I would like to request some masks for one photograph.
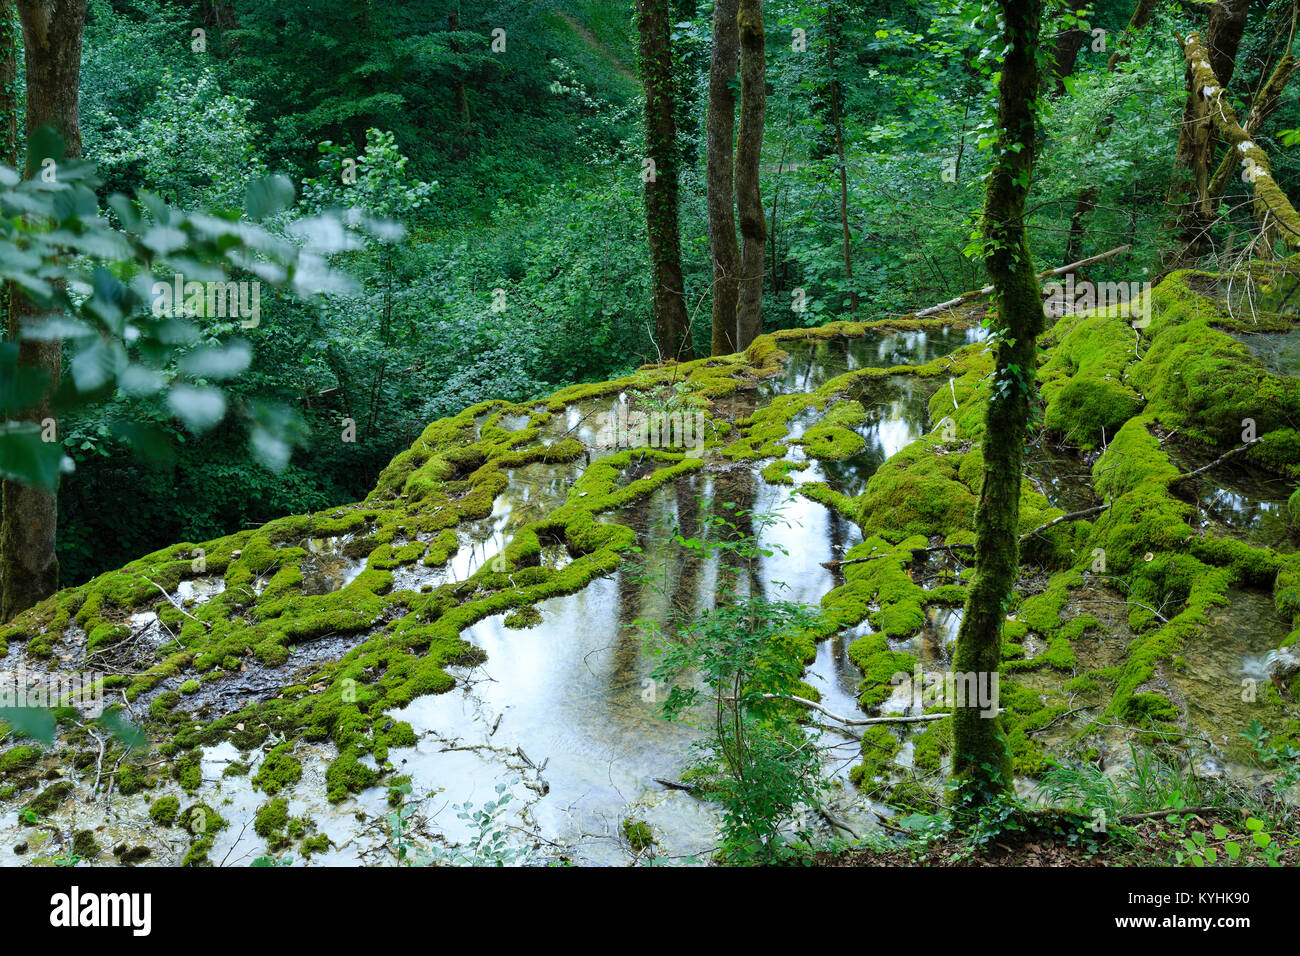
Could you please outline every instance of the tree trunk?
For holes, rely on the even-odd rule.
[[[1071,217],[1063,263],[1067,264],[1081,260],[1083,256],[1083,243],[1088,217],[1095,207],[1099,193],[1095,186],[1089,185],[1080,190]],[[1129,21],[1107,63],[1107,69],[1112,72],[1123,62],[1127,60],[1126,50],[1130,40],[1148,24],[1157,4],[1157,0],[1139,0]],[[1114,129],[1114,113],[1109,113],[1099,125],[1097,144],[1104,143]]]
[[[1038,335],[1044,326],[1041,293],[1028,246],[1024,219],[1028,186],[1032,173],[1036,140],[1034,101],[1037,95],[1041,0],[1000,0],[1006,51],[999,78],[998,135],[993,169],[988,180],[982,227],[986,249],[985,264],[995,291],[997,346],[995,377],[987,409],[981,447],[984,460],[983,478],[975,515],[975,570],[959,632],[953,668],[955,674],[975,675],[991,682],[1001,663],[1001,636],[1007,605],[1018,574],[1018,533],[1023,451],[1034,390]],[[953,773],[958,785],[958,804],[967,809],[981,804],[1012,787],[1012,762],[999,718],[973,700],[953,701]]]
[[[738,348],[745,349],[762,331],[761,305],[765,264],[766,225],[762,201],[759,172],[766,111],[765,77],[766,73],[762,0],[740,0],[738,16],[741,56],[741,96],[740,121],[736,154],[735,184],[741,239],[740,283],[737,308]]]
[[[1136,33],[1145,28],[1158,5],[1158,0],[1139,0],[1115,50],[1108,61],[1108,70],[1114,71],[1118,65],[1128,59],[1125,51],[1127,47],[1128,40]]]
[[[1210,67],[1226,89],[1235,71],[1236,57],[1244,31],[1251,0],[1221,0],[1211,5],[1206,33]]]
[[[471,130],[471,117],[462,67],[458,64],[454,72],[454,94],[457,112],[460,117],[463,137],[469,137]],[[460,30],[459,9],[454,9],[448,13],[448,32],[455,33]],[[449,43],[449,49],[458,56],[462,51],[461,43],[453,38]]]
[[[843,255],[846,279],[849,289],[851,315],[856,319],[859,308],[858,296],[853,284],[853,274],[851,248],[851,231],[849,226],[848,203],[847,170],[842,110],[843,88],[838,80],[836,70],[836,52],[840,42],[840,16],[835,4],[830,2],[827,7],[827,47],[831,117],[838,163],[840,212]]]
[[[14,0],[0,0],[0,162],[17,170],[19,166],[17,128],[18,121],[19,99],[17,87],[17,40],[20,28],[16,17]]]
[[[733,154],[735,133],[735,97],[730,85],[738,70],[739,49],[738,0],[715,0],[712,26],[713,42],[706,121],[706,182],[709,234],[713,263],[713,274],[711,355],[731,354],[741,349],[736,321],[740,256],[734,208]]]
[[[1072,76],[1077,64],[1079,53],[1090,40],[1090,33],[1077,27],[1061,31],[1054,39],[1052,59],[1053,66],[1051,76],[1054,92],[1058,95],[1064,93],[1066,79]]]
[[[1214,145],[1213,126],[1209,106],[1196,83],[1193,64],[1188,62],[1186,74],[1188,95],[1176,153],[1173,179],[1166,202],[1176,213],[1176,227],[1180,240],[1180,248],[1161,265],[1166,269],[1192,263],[1204,253],[1217,205],[1210,191],[1211,171],[1211,152]],[[1205,45],[1209,65],[1221,87],[1226,88],[1235,70],[1235,59],[1245,25],[1250,0],[1226,0],[1211,5]]]
[[[669,0],[637,0],[639,45],[639,63],[645,94],[645,121],[648,158],[654,164],[644,170],[648,241],[652,263],[654,290],[654,316],[656,343],[663,360],[687,360],[693,355],[685,306],[678,217],[678,185],[673,56],[671,41]]]
[[[27,108],[26,129],[29,144],[37,128],[49,125],[63,138],[65,159],[79,158],[81,154],[78,102],[82,36],[87,0],[18,0],[25,47]],[[4,556],[0,587],[3,593],[0,620],[7,620],[57,591],[59,567],[55,551],[57,516],[57,491],[5,481],[3,485],[3,520],[0,526],[0,553]],[[21,338],[24,322],[39,312],[25,295],[16,294],[10,306],[9,337],[19,339],[19,363],[46,372],[50,388],[40,402],[17,417],[37,423],[51,417],[49,394],[58,386],[61,375],[61,342]],[[41,172],[34,167],[36,158],[29,153],[26,174],[30,177]]]
[[[1251,169],[1252,208],[1267,236],[1282,240],[1291,254],[1300,253],[1300,215],[1275,181],[1268,156],[1240,124],[1219,79],[1207,66],[1209,58],[1208,49],[1198,33],[1192,33],[1186,38],[1185,51],[1189,81],[1190,98],[1208,103],[1206,111],[1217,135],[1226,145],[1238,169]],[[1261,250],[1262,256],[1271,253],[1271,239],[1267,251]]]

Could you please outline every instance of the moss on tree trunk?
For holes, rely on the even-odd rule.
[[[738,17],[741,53],[741,106],[735,168],[736,199],[741,237],[741,259],[737,317],[740,338],[738,348],[746,348],[762,332],[761,303],[765,265],[766,223],[762,202],[759,173],[766,112],[766,75],[764,26],[761,0],[740,0]]]
[[[82,36],[86,7],[86,0],[18,0],[25,50],[27,107],[26,130],[29,144],[37,128],[50,125],[64,141],[64,158],[80,158],[81,150],[78,105]],[[58,563],[54,548],[57,523],[57,491],[7,481],[3,482],[3,519],[0,523],[0,554],[2,558],[0,620],[7,620],[58,590]],[[61,342],[23,338],[23,326],[40,311],[25,295],[15,293],[9,305],[9,337],[19,339],[19,364],[44,371],[50,382],[46,396],[18,416],[22,420],[40,423],[52,417],[49,396],[61,378]],[[26,172],[28,177],[41,173],[29,153]]]
[[[1036,136],[1034,105],[1040,78],[1037,64],[1042,0],[1001,0],[1006,52],[999,79],[999,135],[982,218],[986,266],[996,297],[996,362],[982,451],[985,468],[975,515],[975,572],[966,603],[953,666],[956,674],[975,674],[987,682],[998,672],[1001,658],[1001,635],[1007,602],[1017,578],[1019,508],[1024,442],[1028,425],[1037,356],[1037,337],[1043,326],[1041,295],[1028,245],[1024,219],[1028,186],[1033,167]],[[957,700],[953,709],[953,767],[960,802],[967,807],[1011,786],[1012,763],[999,718],[973,700]]]
[[[671,17],[668,0],[637,0],[639,48],[639,65],[645,93],[645,121],[648,158],[654,163],[644,174],[648,240],[653,272],[654,315],[657,345],[663,359],[685,360],[692,357],[681,264],[678,212],[678,166],[676,133],[674,63],[670,30]]]
[[[713,41],[706,120],[706,179],[709,233],[713,262],[713,281],[711,327],[711,355],[731,354],[743,349],[736,323],[740,253],[736,233],[733,162],[736,101],[731,85],[738,71],[739,49],[738,0],[715,0],[712,29]]]

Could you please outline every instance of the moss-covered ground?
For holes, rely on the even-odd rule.
[[[931,608],[962,606],[982,469],[981,444],[992,362],[980,343],[926,364],[854,369],[795,393],[767,387],[794,343],[936,328],[968,321],[963,311],[938,318],[843,324],[763,335],[743,354],[647,368],[617,381],[577,385],[535,402],[486,402],[434,423],[387,467],[366,500],[200,543],[181,542],[50,598],[0,630],[0,653],[14,644],[34,663],[107,672],[106,687],[144,719],[157,753],[124,761],[113,774],[123,793],[149,789],[165,776],[190,793],[198,789],[198,748],[228,740],[243,752],[263,744],[270,750],[251,782],[268,800],[257,821],[273,846],[290,838],[282,797],[303,774],[292,748],[297,741],[330,741],[338,753],[325,776],[331,802],[375,784],[391,772],[388,748],[414,744],[411,726],[384,718],[387,712],[454,686],[448,667],[482,657],[461,635],[469,625],[496,614],[527,628],[545,599],[575,592],[619,567],[637,540],[617,513],[683,475],[715,467],[752,467],[771,483],[789,484],[857,526],[863,539],[846,553],[839,585],[824,597],[825,627],[807,643],[857,627],[848,655],[861,671],[860,706],[873,713],[893,694],[896,675],[916,666],[907,643],[925,628]],[[1021,502],[1023,576],[1005,623],[1001,706],[1018,773],[1033,776],[1048,763],[1047,728],[1055,745],[1082,746],[1090,719],[1162,734],[1186,729],[1185,714],[1161,679],[1233,587],[1274,589],[1278,611],[1294,621],[1288,645],[1300,639],[1300,557],[1197,531],[1167,450],[1169,441],[1189,442],[1209,459],[1246,443],[1241,459],[1278,473],[1300,478],[1300,381],[1267,370],[1230,334],[1241,322],[1203,291],[1207,277],[1185,272],[1167,276],[1153,291],[1149,327],[1103,312],[1063,316],[1041,342],[1042,423],[1036,439],[1068,443],[1091,465],[1090,491],[1105,509],[1035,531],[1065,513],[1026,481]],[[863,453],[864,392],[872,381],[901,374],[933,382],[928,432],[883,462],[856,497],[821,481],[796,482],[811,461],[839,462]],[[620,396],[705,417],[704,448],[627,447],[576,438],[566,414],[607,415]],[[541,514],[516,526],[498,554],[460,576],[448,569],[521,469],[562,467],[575,476]],[[1102,623],[1074,600],[1079,589],[1102,587],[1124,604],[1131,639],[1118,666],[1088,667],[1076,650]],[[903,737],[892,729],[872,728],[854,781],[905,804],[909,786],[890,771]],[[23,742],[0,753],[0,781],[12,799],[52,802],[29,771],[41,754]],[[1283,735],[1297,732],[1296,682],[1258,687],[1260,713]],[[948,753],[946,720],[909,735],[916,770],[937,771]],[[252,667],[285,677],[244,702],[210,694]],[[358,573],[341,588],[320,587],[314,571],[322,551],[356,563]],[[88,745],[65,711],[59,745],[76,758]],[[299,667],[295,650],[328,640],[338,654]],[[160,640],[141,645],[137,614],[156,614]],[[150,811],[160,826],[185,815],[167,796]],[[181,599],[184,581],[205,583],[207,600]],[[548,546],[568,552],[560,566],[540,560]],[[206,829],[191,851],[201,858]]]

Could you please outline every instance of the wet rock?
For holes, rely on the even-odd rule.
[[[125,865],[134,865],[150,857],[152,853],[151,847],[141,845],[127,848],[124,843],[113,851],[119,862]]]
[[[1292,678],[1300,673],[1300,655],[1293,648],[1283,648],[1272,651],[1267,655],[1265,663],[1270,680],[1280,689],[1284,689]]]

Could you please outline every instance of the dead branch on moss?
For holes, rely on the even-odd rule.
[[[818,703],[798,696],[773,694],[760,695],[765,699],[795,703],[814,709],[836,721],[849,726],[859,726],[894,723],[915,723],[939,720],[951,715],[946,712],[912,716],[892,715],[864,718],[851,718],[833,713]],[[997,713],[1004,713],[1005,709],[1000,709]]]
[[[1025,543],[1035,536],[1058,524],[1087,517],[1104,512],[1110,507],[1109,503],[1063,514],[1019,536],[1019,543]],[[955,544],[936,545],[915,549],[908,549],[914,559],[927,554],[950,552],[957,550],[973,550],[974,545],[969,543],[953,543]],[[824,562],[822,566],[832,570],[845,566],[895,556],[900,553],[892,551],[887,553],[837,561]]]
[[[1172,490],[1175,486],[1212,469],[1262,441],[1262,438],[1258,437],[1248,441],[1224,454],[1207,464],[1192,471],[1180,474],[1171,479],[1168,487]]]
[[[994,292],[994,287],[990,285],[963,294],[955,298],[915,313],[910,317],[915,318],[923,318],[977,299],[990,295]],[[1039,280],[1065,274],[1094,263],[1128,251],[1133,247],[1125,245],[1061,267],[1039,273]]]

